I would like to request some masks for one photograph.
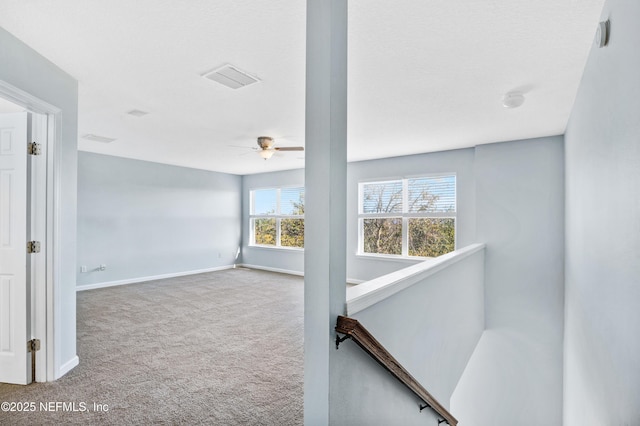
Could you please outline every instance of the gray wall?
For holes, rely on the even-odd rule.
[[[640,425],[640,46],[640,2],[636,0],[609,0],[604,7],[601,20],[611,19],[610,44],[604,48],[593,48],[587,63],[566,133],[566,248],[566,305],[564,399],[564,419],[567,426],[612,425]]]
[[[75,300],[76,231],[77,113],[77,81],[0,27],[0,80],[5,82],[29,94],[61,109],[61,120],[57,129],[57,157],[59,161],[59,185],[57,191],[60,210],[57,215],[59,226],[59,240],[55,242],[59,248],[58,257],[59,265],[58,274],[60,281],[56,283],[56,296],[60,303],[60,312],[56,312],[56,321],[54,325],[54,376],[58,377],[62,367],[76,358],[76,315]]]
[[[554,137],[477,146],[475,159],[477,229],[478,241],[487,244],[485,270],[486,329],[452,399],[452,411],[464,425],[560,425],[562,421],[562,363],[564,266],[564,220],[563,137]]]
[[[484,329],[484,250],[481,250],[438,272],[421,280],[402,291],[353,315],[444,407],[449,408],[449,399]],[[332,373],[331,383],[335,383],[331,396],[331,425],[426,425],[438,423],[426,417],[432,415],[430,410],[419,412],[419,399],[404,389],[387,371],[382,368],[352,341],[347,340],[341,344],[336,354],[338,361]]]
[[[281,248],[265,248],[249,246],[250,236],[250,225],[249,221],[250,207],[250,191],[254,189],[288,186],[305,186],[305,173],[304,169],[266,173],[243,176],[242,181],[242,264],[261,267],[268,269],[302,274],[304,269],[304,250]]]
[[[241,177],[232,175],[89,153],[79,152],[78,164],[78,286],[84,285],[142,278],[222,267],[235,264],[240,245]],[[80,265],[87,265],[88,272],[80,273]],[[105,271],[96,270],[100,264],[108,265]]]

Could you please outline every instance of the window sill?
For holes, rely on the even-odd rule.
[[[304,248],[288,247],[284,246],[280,246],[258,245],[251,245],[246,246],[250,249],[259,249],[272,250],[290,252],[297,252],[304,253]]]
[[[397,255],[374,254],[366,253],[356,253],[356,257],[366,260],[377,260],[392,261],[408,263],[417,263],[432,259],[437,259],[434,257],[418,257],[416,256],[408,257]]]

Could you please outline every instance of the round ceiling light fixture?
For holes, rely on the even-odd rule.
[[[265,160],[267,160],[272,157],[275,152],[275,149],[265,149],[258,151],[258,154]]]
[[[509,92],[504,95],[502,99],[502,103],[505,108],[511,108],[509,109],[520,107],[524,103],[525,99],[524,95],[519,92]]]

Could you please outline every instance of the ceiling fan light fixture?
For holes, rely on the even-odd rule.
[[[257,143],[260,148],[264,150],[269,149],[271,149],[274,143],[274,141],[272,137],[265,136],[261,136],[257,138]]]
[[[274,147],[274,138],[267,136],[261,136],[257,138],[257,143],[260,149],[257,151],[260,156],[265,160],[266,160],[272,157],[276,151],[303,151],[304,147],[299,146],[295,147]]]
[[[267,160],[272,157],[275,152],[275,150],[271,149],[264,149],[259,151],[258,150],[259,155],[265,160]]]

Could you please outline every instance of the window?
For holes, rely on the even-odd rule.
[[[294,188],[275,188],[255,190],[250,191],[251,203],[250,217],[251,237],[251,245],[278,247],[299,248],[304,248],[304,187]]]
[[[424,257],[435,257],[453,251],[455,246],[456,196],[456,175],[444,175],[377,182],[364,182],[359,184],[359,253],[366,254]]]

